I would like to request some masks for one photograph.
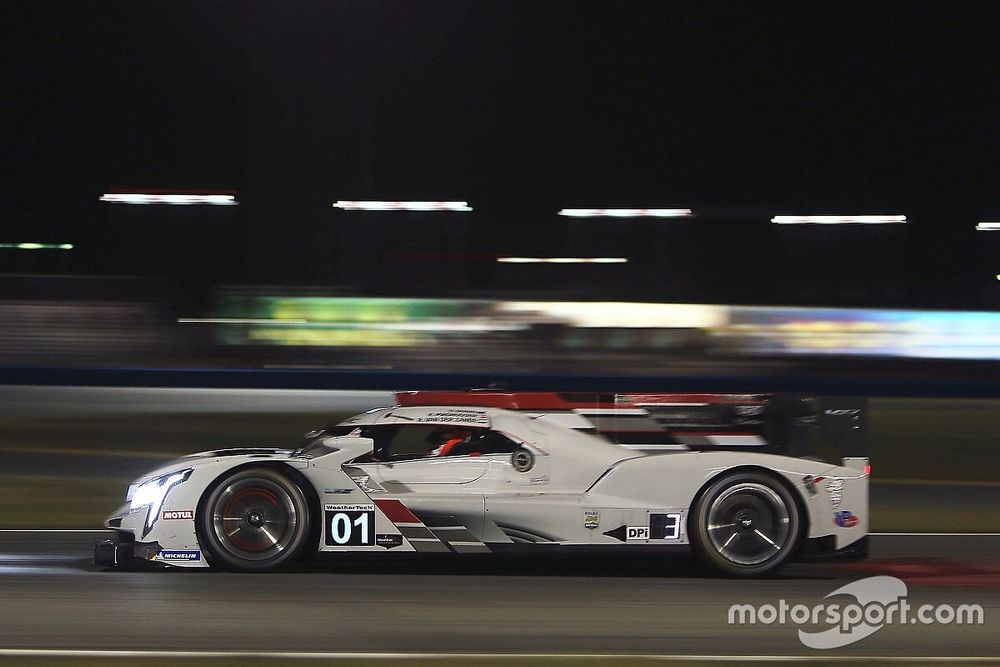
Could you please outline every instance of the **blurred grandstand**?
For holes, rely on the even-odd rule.
[[[808,308],[565,300],[522,300],[501,297],[453,298],[364,297],[338,294],[335,288],[272,286],[224,286],[213,288],[203,310],[194,312],[160,281],[146,278],[99,279],[68,276],[4,276],[0,282],[0,364],[141,367],[301,368],[552,373],[602,373],[656,375],[740,375],[909,376],[966,377],[994,369],[1000,354],[1000,312]]]

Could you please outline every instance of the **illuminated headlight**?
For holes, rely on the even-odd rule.
[[[135,487],[129,486],[128,499],[130,503],[130,513],[146,509],[146,515],[142,537],[146,536],[159,517],[159,513],[166,496],[173,487],[187,480],[193,470],[189,468],[185,470],[160,476],[147,481]]]

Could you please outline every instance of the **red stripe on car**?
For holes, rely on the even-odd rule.
[[[398,500],[392,499],[375,499],[374,502],[383,513],[394,523],[404,523],[423,524],[403,503]]]

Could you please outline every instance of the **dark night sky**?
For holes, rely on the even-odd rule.
[[[381,252],[392,245],[361,239],[353,221],[330,233],[334,199],[462,199],[476,206],[475,229],[462,231],[456,249],[561,251],[579,234],[552,213],[561,206],[690,206],[707,214],[667,239],[645,225],[606,243],[638,250],[635,281],[698,284],[690,289],[654,290],[653,296],[682,300],[801,301],[999,308],[1000,297],[987,280],[1000,271],[1000,241],[972,231],[975,221],[1000,217],[1000,152],[997,38],[1000,4],[904,2],[683,3],[647,2],[326,2],[5,3],[3,8],[6,151],[2,220],[5,240],[100,240],[105,259],[88,258],[85,270],[136,269],[107,255],[176,253],[180,240],[163,241],[165,213],[110,212],[94,200],[110,188],[231,188],[240,190],[240,212],[182,212],[183,235],[203,234],[209,258],[228,246],[230,262],[198,261],[215,272],[205,280],[347,282],[345,272],[297,271],[292,263],[314,266],[334,256],[342,266],[345,246]],[[780,238],[765,222],[775,212],[906,213],[913,222],[904,230],[792,232]],[[836,273],[838,266],[858,266],[858,285],[822,292],[830,277],[805,290],[775,293],[726,288],[755,270],[764,285],[777,283],[802,262]],[[471,287],[495,291],[504,278],[470,269]],[[399,291],[406,275],[377,286],[377,276],[354,281],[370,291]],[[887,267],[890,275],[884,291],[861,294]],[[454,234],[455,222],[427,222],[440,234]],[[365,234],[394,234],[376,221]],[[121,228],[156,230],[156,238]],[[766,270],[745,258],[757,254]]]

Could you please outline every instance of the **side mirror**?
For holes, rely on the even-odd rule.
[[[348,461],[363,455],[372,453],[374,449],[374,440],[370,438],[338,436],[332,436],[323,439],[322,444],[329,452],[313,458],[320,459],[343,461]]]

